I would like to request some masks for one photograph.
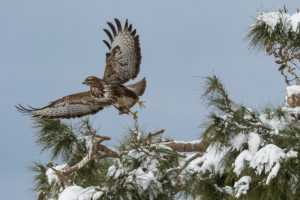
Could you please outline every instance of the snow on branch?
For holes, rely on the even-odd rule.
[[[198,153],[200,152],[196,153],[187,159],[181,167],[174,168],[169,170],[168,173],[169,174],[174,173],[172,172],[176,172],[176,176],[174,177],[178,177],[182,172],[191,162],[197,158],[202,156],[204,154],[202,153]]]
[[[102,142],[106,140],[110,140],[112,138],[105,136],[98,136],[100,139],[94,142],[91,149],[85,157],[80,161],[76,164],[71,167],[62,170],[61,173],[65,175],[67,175],[82,168],[84,166],[91,160],[95,158],[95,153],[102,150],[105,154],[102,156],[107,157],[118,157],[118,153],[117,153],[114,151],[103,145],[101,145]]]
[[[282,30],[286,33],[290,31],[296,33],[300,33],[300,14],[299,12],[293,13],[295,14],[290,15],[283,10],[281,10],[277,12],[260,12],[255,25],[252,25],[252,27],[256,25],[264,25],[266,26],[269,33],[272,34],[280,25]]]
[[[250,188],[251,178],[250,176],[244,176],[237,182],[235,182],[234,187],[237,192],[236,193],[235,197],[238,198],[243,194],[247,194],[247,192]]]
[[[250,32],[248,36],[250,40],[250,47],[256,47],[259,49],[265,49],[268,55],[272,55],[276,58],[275,63],[279,65],[278,69],[283,77],[287,85],[291,85],[292,82],[295,82],[298,86],[300,83],[300,78],[295,71],[300,69],[299,63],[300,61],[300,14],[298,9],[296,13],[291,15],[287,13],[287,9],[285,8],[276,12],[260,12],[255,24],[250,27]]]
[[[71,186],[72,184],[70,180],[68,180],[67,175],[77,171],[83,167],[92,160],[95,159],[99,159],[109,157],[117,157],[120,155],[115,151],[102,144],[101,143],[106,140],[110,140],[112,138],[105,136],[94,135],[96,136],[94,137],[100,138],[94,142],[93,143],[91,148],[87,154],[87,155],[83,157],[84,158],[74,165],[70,167],[69,168],[66,164],[62,165],[63,167],[56,167],[51,163],[50,162],[47,166],[56,173],[57,177],[62,185],[64,189],[64,185]],[[103,152],[104,154],[105,155],[98,156],[94,155],[98,152]],[[48,175],[48,180],[53,179],[53,176],[49,177]]]

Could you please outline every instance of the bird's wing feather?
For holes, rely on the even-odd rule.
[[[87,115],[94,114],[98,112],[108,105],[108,104],[105,103],[101,104],[97,102],[97,103],[93,100],[94,98],[91,94],[90,92],[81,92],[83,93],[72,94],[74,95],[69,95],[50,103],[50,104],[42,108],[38,108],[38,109],[30,107],[26,108],[19,104],[19,105],[15,107],[19,110],[18,111],[32,115],[33,117],[56,118],[70,118],[81,117]]]
[[[141,57],[141,53],[139,41],[139,36],[134,34],[136,34],[136,30],[132,31],[132,27],[131,23],[128,27],[128,21],[127,19],[123,29],[120,22],[118,19],[114,19],[117,25],[117,31],[112,23],[108,22],[108,24],[112,30],[112,34],[106,29],[104,29],[105,33],[107,34],[109,38],[111,43],[104,40],[104,42],[107,46],[109,48],[110,52],[106,54],[106,66],[103,78],[108,81],[122,84],[130,80],[135,78],[138,74],[140,70]]]

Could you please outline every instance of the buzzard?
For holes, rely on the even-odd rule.
[[[103,29],[110,41],[103,40],[110,52],[106,53],[106,65],[104,74],[102,79],[92,76],[86,78],[83,83],[89,86],[90,90],[85,92],[69,95],[50,103],[46,106],[41,108],[34,108],[30,106],[26,108],[19,104],[16,107],[18,111],[32,115],[33,117],[52,118],[50,119],[71,118],[80,117],[97,113],[106,107],[112,105],[119,110],[119,114],[127,114],[131,113],[136,120],[137,118],[136,112],[131,112],[129,109],[137,103],[143,108],[143,101],[139,101],[139,96],[143,95],[146,87],[146,79],[144,78],[136,83],[127,86],[122,85],[131,79],[135,79],[140,71],[141,55],[139,40],[139,35],[136,35],[136,30],[132,28],[131,24],[129,25],[127,19],[123,28],[119,20],[115,18],[116,27],[110,22],[107,23],[113,33],[106,29]]]

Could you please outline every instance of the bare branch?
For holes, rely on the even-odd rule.
[[[152,133],[150,133],[148,134],[147,138],[150,139],[153,137],[158,135],[164,133],[164,131],[166,130],[162,129],[156,132]]]
[[[203,139],[198,142],[186,142],[174,141],[167,143],[165,143],[165,145],[171,148],[175,151],[180,152],[205,152],[210,143],[210,139],[208,137],[204,137]]]
[[[86,156],[80,161],[71,167],[61,170],[62,171],[56,170],[57,175],[61,174],[62,175],[67,175],[76,171],[77,171],[83,167],[92,160],[95,159],[101,159],[107,157],[118,157],[119,155],[118,153],[112,150],[104,145],[100,144],[105,140],[109,140],[112,138],[105,136],[94,135],[101,139],[95,141],[92,145],[92,147]],[[100,151],[105,153],[101,156],[95,156],[96,153]]]
[[[97,151],[104,152],[106,156],[107,155],[109,157],[119,157],[119,154],[115,151],[114,151],[106,146],[102,144],[98,144]]]

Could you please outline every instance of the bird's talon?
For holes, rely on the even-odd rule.
[[[139,103],[140,108],[145,108],[144,102],[146,101],[137,101],[138,105]]]
[[[138,116],[137,115],[137,111],[135,112],[131,112],[130,110],[130,112],[133,116],[134,120],[137,120]]]

